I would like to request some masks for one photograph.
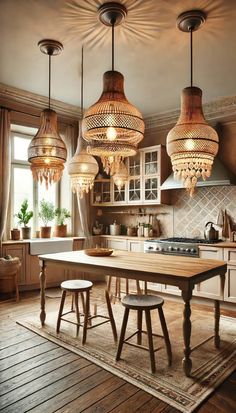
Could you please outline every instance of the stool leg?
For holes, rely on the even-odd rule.
[[[72,295],[71,308],[72,313],[74,310],[74,295],[72,292]]]
[[[66,290],[63,290],[60,304],[58,316],[57,323],[56,331],[58,334],[60,330],[61,318],[64,306],[66,295]]]
[[[147,295],[147,283],[145,280],[144,285],[144,294]]]
[[[136,282],[137,294],[140,295],[141,294],[141,290],[139,280],[136,280]]]
[[[158,310],[160,320],[163,333],[165,342],[167,355],[168,359],[168,365],[170,366],[172,362],[172,355],[171,344],[169,338],[168,330],[167,328],[165,319],[162,307],[161,306]]]
[[[121,358],[120,357],[123,345],[125,334],[127,324],[129,313],[129,309],[127,308],[125,308],[125,310],[122,324],[120,336],[119,341],[116,357],[116,361],[117,361]]]
[[[149,346],[149,350],[151,365],[151,369],[152,373],[155,373],[156,370],[155,365],[155,357],[153,343],[152,329],[151,322],[150,310],[145,310],[146,322],[147,327],[147,331]]]
[[[18,279],[18,270],[17,273],[15,275],[14,280],[15,278],[15,283],[16,297],[16,302],[19,302],[19,294]]]
[[[140,345],[142,344],[142,310],[137,310],[137,327],[138,331],[137,336],[137,344]]]
[[[88,321],[90,306],[90,290],[86,291],[85,312],[84,315],[83,337],[82,342],[83,346],[84,345],[86,341],[87,335],[87,329]]]
[[[112,277],[113,276],[108,276],[107,289],[110,294],[111,287]]]
[[[82,304],[83,312],[85,315],[85,306],[84,295],[81,291],[80,295]]]
[[[117,339],[117,333],[115,321],[114,319],[112,310],[109,295],[108,290],[106,290],[105,293],[105,297],[107,305],[107,308],[109,316],[112,329],[114,340],[116,343]]]
[[[129,279],[126,279],[126,295],[130,294],[129,293]]]
[[[80,323],[80,315],[79,311],[78,298],[78,292],[76,292],[74,293],[75,309],[77,321],[76,333],[76,337],[77,337],[79,333]]]

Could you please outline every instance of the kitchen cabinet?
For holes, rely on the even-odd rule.
[[[220,277],[215,277],[211,279],[210,279],[199,284],[195,287],[194,294],[196,296],[209,298],[214,299],[222,299],[221,294],[221,286]],[[209,259],[222,260],[224,259],[223,255],[224,249],[211,246],[200,246],[199,249],[199,256],[200,258]]]
[[[127,251],[127,240],[125,239],[118,239],[114,238],[114,239],[109,238],[105,239],[103,237],[102,242],[104,242],[106,247],[108,248],[120,250]]]
[[[3,245],[3,256],[5,256],[9,255],[13,257],[17,257],[19,258],[21,262],[21,266],[19,280],[19,285],[21,285],[25,284],[26,263],[27,262],[25,258],[28,250],[27,247],[28,244],[16,243],[12,244],[9,244]]]
[[[169,192],[161,190],[161,185],[168,176],[170,172],[170,161],[164,146],[160,145],[140,149],[137,155],[126,159],[126,164],[128,171],[128,180],[123,189],[119,192],[112,180],[107,180],[101,179],[95,180],[94,188],[91,192],[91,204],[95,206],[136,205],[167,204],[169,203]]]
[[[128,239],[127,242],[127,250],[133,252],[143,252],[144,250],[144,241],[134,240]]]
[[[227,263],[227,270],[225,283],[224,300],[228,302],[236,303],[236,248],[225,248],[224,251],[224,259]]]

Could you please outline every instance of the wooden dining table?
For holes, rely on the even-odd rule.
[[[40,271],[41,305],[40,318],[42,327],[45,323],[46,316],[45,301],[46,268],[49,266],[55,266],[69,270],[100,275],[108,275],[123,278],[170,285],[177,286],[181,291],[182,298],[184,302],[183,317],[183,340],[184,346],[183,369],[186,376],[190,376],[192,368],[191,352],[209,339],[214,338],[215,347],[219,349],[220,343],[219,327],[220,317],[220,300],[214,300],[215,317],[214,330],[214,334],[193,348],[190,347],[191,333],[191,305],[192,293],[195,285],[216,276],[220,276],[221,280],[221,299],[223,299],[225,276],[227,265],[224,261],[157,254],[151,254],[136,252],[130,252],[115,250],[111,256],[105,256],[101,257],[89,256],[83,251],[75,251],[41,255],[39,256],[41,271]]]

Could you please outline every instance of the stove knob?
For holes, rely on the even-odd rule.
[[[191,252],[191,251],[188,247],[185,251],[188,253]]]
[[[153,250],[153,248],[154,247],[150,246],[149,245],[148,250]]]
[[[161,246],[160,251],[165,251],[164,247],[162,247]]]
[[[179,251],[179,247],[175,247],[174,249],[175,251]]]
[[[161,250],[160,249],[157,245],[156,250],[157,251]]]
[[[169,251],[173,251],[174,250],[172,246],[169,246],[168,249]]]
[[[196,253],[196,249],[191,249],[191,253],[194,253],[192,254]]]

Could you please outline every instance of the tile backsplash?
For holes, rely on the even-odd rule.
[[[204,226],[209,221],[216,223],[220,209],[226,209],[231,219],[232,224],[235,229],[236,217],[236,186],[216,186],[214,187],[209,187],[199,188],[193,198],[190,198],[188,194],[185,190],[176,190],[172,192],[173,218],[173,236],[196,237],[204,237]]]

